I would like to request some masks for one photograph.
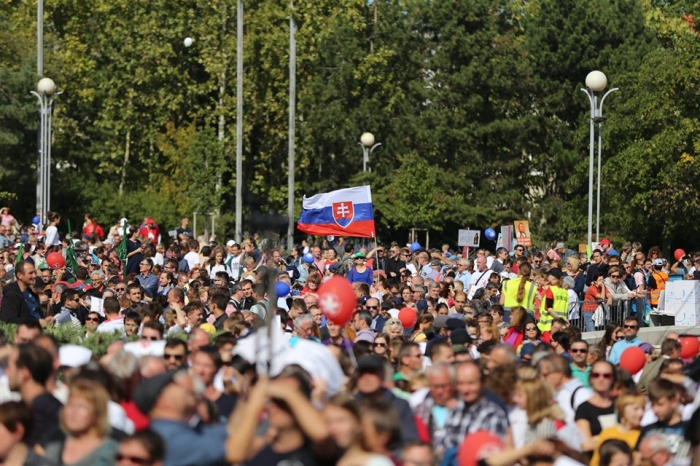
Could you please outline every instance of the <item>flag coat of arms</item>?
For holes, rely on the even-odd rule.
[[[333,191],[328,193],[321,193],[308,198],[304,197],[302,212],[297,225],[299,230],[312,235],[319,236],[333,235],[337,236],[370,237],[375,237],[375,228],[370,186],[362,186]]]

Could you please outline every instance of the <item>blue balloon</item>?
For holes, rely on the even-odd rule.
[[[492,228],[487,228],[485,231],[485,235],[487,239],[492,241],[496,239],[496,233],[494,229]]]
[[[279,297],[286,297],[289,293],[291,288],[290,287],[287,283],[283,282],[277,282],[275,286],[276,294]]]
[[[40,217],[38,215],[33,217],[32,222],[33,224],[38,225],[41,223]]]
[[[305,253],[303,257],[304,261],[308,264],[313,264],[314,262],[314,258],[313,254],[309,253]]]
[[[413,252],[414,252],[423,248],[422,247],[419,242],[412,242],[410,246],[410,251]]]

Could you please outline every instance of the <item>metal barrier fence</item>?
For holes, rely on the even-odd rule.
[[[635,298],[628,300],[613,300],[612,306],[596,301],[577,301],[573,303],[569,303],[568,313],[570,325],[575,326],[583,332],[589,332],[603,330],[608,322],[613,322],[621,326],[626,318],[631,317],[636,318],[640,328],[645,326],[645,309],[649,309],[648,298]],[[590,313],[590,309],[595,310]]]

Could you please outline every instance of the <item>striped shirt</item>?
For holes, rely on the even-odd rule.
[[[504,413],[503,408],[494,402],[487,399],[482,395],[480,399],[471,405],[467,405],[462,399],[449,411],[444,433],[443,444],[446,449],[459,446],[466,435],[481,430],[485,430],[490,432],[504,440],[509,424],[508,418]]]

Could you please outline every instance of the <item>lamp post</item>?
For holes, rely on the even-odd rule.
[[[361,135],[359,144],[362,148],[363,154],[363,172],[367,172],[368,170],[367,166],[369,162],[369,158],[372,153],[374,149],[381,145],[381,143],[375,143],[375,138],[373,134],[368,132],[366,132]],[[371,173],[371,166],[369,170]]]
[[[51,170],[51,139],[52,107],[54,98],[62,93],[57,91],[56,83],[51,79],[44,77],[40,79],[37,85],[37,91],[30,92],[37,97],[40,111],[39,145],[38,150],[39,156],[37,190],[37,206],[40,213],[40,224],[44,223],[46,219],[46,215],[50,208]]]
[[[605,93],[598,102],[599,94],[604,91],[607,85],[607,77],[603,72],[595,70],[589,73],[585,79],[586,89],[581,89],[588,97],[590,102],[591,112],[590,122],[589,163],[589,192],[588,215],[587,245],[592,245],[593,209],[593,187],[594,165],[595,141],[595,126],[598,125],[598,163],[596,224],[596,240],[600,241],[600,200],[601,178],[602,138],[602,125],[605,119],[603,116],[603,107],[604,101],[609,94],[620,89],[614,88]]]
[[[243,12],[243,0],[237,0],[237,81],[236,104],[236,178],[235,205],[235,240],[240,244],[242,237],[242,199],[243,169],[242,157],[243,149],[243,50],[244,19]]]

